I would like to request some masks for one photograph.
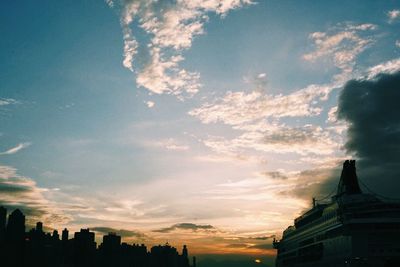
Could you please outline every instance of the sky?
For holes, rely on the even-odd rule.
[[[151,245],[168,242],[178,247],[187,244],[192,255],[212,254],[208,266],[223,255],[244,255],[247,262],[258,256],[270,265],[275,255],[271,243],[297,216],[310,207],[312,197],[323,198],[336,189],[343,159],[356,158],[363,189],[394,198],[399,189],[400,111],[399,100],[400,40],[400,1],[290,1],[214,0],[140,1],[136,0],[32,1],[3,1],[0,10],[0,203],[10,209],[19,208],[27,214],[28,226],[41,219],[49,229],[68,227],[72,232],[88,226],[100,235],[112,231],[119,233],[125,241]]]

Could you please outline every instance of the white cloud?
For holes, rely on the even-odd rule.
[[[155,103],[152,101],[148,101],[146,102],[145,102],[148,108],[151,108],[155,106]]]
[[[331,28],[326,32],[314,32],[308,37],[314,42],[315,50],[302,56],[306,61],[314,62],[321,58],[331,60],[334,65],[341,70],[340,74],[336,76],[336,79],[341,80],[348,80],[351,76],[354,69],[356,57],[373,43],[374,40],[371,37],[365,36],[370,31],[375,30],[378,26],[371,24],[362,24],[358,25],[348,24],[341,24],[336,27]]]
[[[162,59],[161,50],[158,48],[154,48],[150,50],[151,56],[151,61],[142,71],[137,74],[137,84],[150,90],[151,92],[159,94],[165,93],[179,95],[185,92],[192,95],[198,92],[200,85],[198,82],[199,74],[195,72],[189,72],[178,67],[178,62],[184,59],[180,56],[171,57],[166,61]]]
[[[400,48],[400,40],[396,40],[395,45]]]
[[[165,140],[159,144],[162,146],[166,149],[168,150],[183,151],[188,150],[189,148],[189,146],[178,143],[175,139],[170,138],[170,139]]]
[[[19,102],[17,100],[9,98],[0,98],[0,106],[4,106],[14,104],[18,104]]]
[[[239,155],[245,158],[248,153],[267,152],[280,154],[289,153],[295,153],[300,155],[315,154],[329,156],[339,149],[337,131],[306,123],[301,126],[289,125],[280,121],[285,118],[307,118],[321,115],[322,109],[321,103],[327,100],[330,92],[343,84],[333,83],[331,84],[317,85],[313,84],[289,94],[268,95],[259,90],[248,93],[243,92],[229,92],[223,97],[189,111],[189,114],[199,119],[203,124],[220,123],[231,126],[238,134],[234,137],[229,139],[224,137],[214,136],[204,138],[203,143],[213,151],[235,157]]]
[[[14,154],[25,148],[29,147],[32,144],[28,142],[24,142],[26,143],[19,143],[18,145],[3,152],[0,152],[0,155],[9,155]]]
[[[114,5],[114,4],[113,0],[105,0],[105,1],[109,7],[113,7]]]
[[[140,142],[141,145],[152,148],[160,148],[168,150],[179,151],[185,151],[190,149],[190,147],[184,144],[183,144],[174,138],[166,138],[168,139],[156,140],[158,141],[150,140]]]
[[[245,151],[250,149],[263,152],[271,152],[279,154],[286,153],[296,153],[300,155],[314,154],[321,155],[329,155],[333,153],[340,147],[331,135],[333,134],[319,126],[307,125],[300,127],[292,127],[282,124],[269,127],[267,124],[258,126],[250,125],[255,130],[249,130],[237,137],[232,139],[228,139],[220,137],[211,137],[205,140],[204,144],[216,152],[231,155],[237,153],[245,153]]]
[[[382,73],[386,73],[391,74],[396,72],[400,70],[400,58],[399,58],[384,62],[374,66],[367,69],[366,73],[367,79],[372,79],[378,75]]]
[[[393,23],[395,21],[400,18],[400,10],[399,10],[393,9],[395,10],[388,11],[387,14],[389,22],[389,23]]]
[[[198,118],[204,123],[212,123],[221,122],[225,124],[237,126],[246,123],[269,118],[294,117],[314,116],[320,114],[321,108],[313,104],[314,101],[322,101],[326,100],[330,92],[334,87],[331,85],[311,85],[287,95],[269,95],[254,91],[249,93],[241,92],[227,92],[223,98],[217,99],[211,103],[204,103],[201,107],[191,110],[189,114]]]
[[[201,86],[199,73],[184,69],[178,64],[183,60],[182,51],[191,47],[194,37],[204,33],[204,24],[208,19],[207,13],[212,12],[225,16],[229,10],[240,8],[245,5],[251,4],[251,0],[197,0],[191,1],[179,0],[172,4],[165,1],[115,1],[107,0],[106,3],[112,8],[121,7],[120,21],[123,32],[124,46],[124,55],[123,66],[137,74],[137,84],[159,95],[164,93],[182,96],[184,94],[191,96],[197,92]],[[148,44],[139,44],[135,37],[133,31],[134,27],[140,27],[151,38]],[[145,62],[142,67],[135,63],[135,59],[138,55],[139,45],[147,48],[147,55],[139,55]]]

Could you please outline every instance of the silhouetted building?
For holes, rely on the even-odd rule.
[[[24,240],[25,232],[25,217],[22,212],[18,209],[15,209],[9,216],[6,231],[7,231],[6,236],[8,241],[19,241]]]
[[[66,227],[62,232],[62,241],[64,242],[68,241],[69,233],[68,229]]]
[[[42,222],[37,222],[35,227],[25,234],[25,217],[20,210],[16,210],[11,213],[7,223],[5,218],[7,213],[6,209],[0,207],[0,213],[3,225],[6,225],[5,230],[5,238],[2,246],[0,246],[0,266],[11,267],[95,267],[166,267],[189,267],[188,258],[188,250],[185,245],[182,250],[182,255],[179,255],[176,249],[167,244],[164,246],[154,246],[149,253],[145,245],[121,243],[121,237],[114,233],[103,236],[103,243],[96,249],[95,234],[88,229],[81,229],[80,232],[76,232],[73,239],[68,239],[68,230],[65,228],[62,232],[62,237],[61,241],[57,230],[53,230],[52,234],[44,231],[44,227]]]
[[[6,230],[6,250],[7,266],[19,267],[24,265],[24,252],[25,230],[25,217],[22,212],[18,208],[9,215]]]
[[[180,257],[180,266],[184,267],[189,266],[188,250],[186,245],[184,245],[182,251],[182,255]]]
[[[75,266],[80,266],[89,267],[95,265],[95,256],[96,248],[95,237],[95,233],[88,230],[90,229],[81,229],[80,232],[76,232],[74,235],[74,262]]]
[[[37,222],[36,225],[36,231],[40,233],[44,232],[43,231],[43,223],[41,222]]]
[[[294,220],[294,225],[287,228],[284,232],[281,241],[274,240],[274,246],[278,251],[276,261],[276,267],[288,266],[293,267],[299,266],[306,267],[323,266],[327,267],[334,266],[358,266],[391,267],[400,266],[400,203],[383,201],[373,194],[366,194],[361,191],[356,173],[355,161],[351,160],[344,163],[336,195],[327,203],[318,203],[314,200],[313,208]]]
[[[117,235],[115,234],[117,233],[109,233],[108,235],[104,235],[103,238],[103,243],[102,243],[100,248],[101,258],[101,262],[102,266],[121,266],[120,262],[121,242],[121,237]]]
[[[59,241],[59,235],[57,230],[53,230],[52,239],[55,241]]]

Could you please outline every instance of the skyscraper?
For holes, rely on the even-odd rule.
[[[67,228],[65,228],[62,232],[62,241],[64,242],[68,241],[69,236],[69,232]]]
[[[14,241],[16,242],[23,241],[25,236],[25,217],[22,212],[18,209],[16,209],[9,215],[6,232],[6,239],[10,241]]]
[[[96,247],[95,236],[94,232],[90,232],[89,229],[81,229],[80,232],[76,232],[74,235],[74,260],[75,266],[82,266],[87,267],[94,266],[94,261],[93,261],[96,250]]]
[[[6,266],[18,267],[24,265],[24,258],[25,224],[25,217],[22,212],[18,208],[9,215],[7,224],[6,233],[6,240],[7,244],[6,249]]]

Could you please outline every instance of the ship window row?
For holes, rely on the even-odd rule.
[[[301,227],[298,229],[294,230],[294,231],[287,234],[286,237],[289,237],[298,233],[304,231],[313,227],[314,226],[325,222],[326,223],[325,225],[329,225],[334,224],[337,222],[337,211],[326,214],[325,216],[321,217],[313,222],[310,223]],[[331,220],[334,218],[335,218],[335,220]],[[327,223],[326,222],[330,221]]]
[[[322,234],[317,235],[315,238],[310,238],[305,240],[298,243],[298,246],[301,247],[317,242],[332,238],[339,236],[343,234],[343,229],[342,227],[338,227],[338,228],[333,229],[326,232]]]
[[[292,252],[284,254],[278,254],[278,259],[286,259],[294,257],[297,257],[297,252],[295,251],[293,252]]]
[[[282,260],[282,264],[285,266],[291,266],[294,264],[298,263],[302,263],[316,261],[320,260],[323,256],[323,252],[324,248],[323,243],[320,243],[299,249],[298,252],[294,252],[288,253],[284,255],[278,255],[277,261],[278,260]]]

